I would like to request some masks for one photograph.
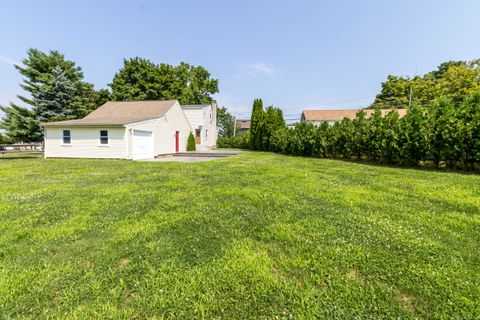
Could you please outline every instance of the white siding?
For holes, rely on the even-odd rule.
[[[205,106],[182,106],[182,109],[191,125],[193,130],[198,129],[201,125],[201,145],[203,146],[212,147],[216,146],[217,138],[216,111],[216,104],[215,103]]]
[[[128,156],[131,160],[132,154],[132,130],[153,131],[154,147],[154,151],[155,155],[175,153],[175,131],[179,131],[179,151],[182,152],[186,151],[186,147],[188,136],[192,129],[179,104],[177,102],[162,118],[146,121],[141,123],[133,124],[127,126],[128,138]]]
[[[90,158],[126,158],[126,151],[125,128],[121,127],[45,127],[45,157]],[[108,130],[109,140],[108,146],[99,144],[100,130]],[[71,144],[67,145],[63,144],[63,130],[70,130],[71,134]]]

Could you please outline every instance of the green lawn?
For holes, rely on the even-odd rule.
[[[180,319],[203,318],[325,319],[376,318],[445,318],[474,319],[480,316],[480,176],[435,171],[382,167],[331,160],[292,157],[263,153],[246,152],[241,155],[210,162],[194,163],[164,163],[99,160],[0,159],[0,318],[116,318],[176,318]]]

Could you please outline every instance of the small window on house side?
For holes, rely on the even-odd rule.
[[[71,144],[71,134],[70,130],[63,130],[63,144]]]
[[[109,141],[108,134],[108,130],[100,130],[100,144],[103,145],[108,145]]]

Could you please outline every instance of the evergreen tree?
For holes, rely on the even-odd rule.
[[[3,118],[0,122],[0,128],[6,131],[5,135],[8,140],[13,143],[20,142],[37,142],[42,140],[42,136],[38,121],[35,118],[35,113],[12,103],[7,107],[0,106],[0,108],[5,114]]]
[[[475,163],[480,164],[480,91],[470,96],[464,103],[458,112],[458,116],[461,126],[458,131],[458,135],[462,141],[457,145],[461,146],[461,156],[460,160],[464,168],[468,170],[471,170],[475,168]]]
[[[263,107],[263,103],[261,99],[255,99],[253,105],[252,110],[250,132],[251,133],[250,140],[250,145],[253,150],[263,150],[263,139],[265,132],[265,113]]]
[[[453,138],[451,130],[447,130],[449,121],[454,121],[455,117],[452,103],[448,100],[444,98],[439,98],[427,112],[426,128],[429,158],[433,161],[436,166],[439,167],[441,160],[447,160],[451,155],[447,154],[449,148],[455,148],[455,146],[450,144]]]
[[[45,122],[58,120],[71,119],[78,117],[84,113],[81,103],[76,98],[76,90],[73,83],[66,76],[60,66],[58,66],[53,69],[51,74],[43,86],[39,87],[37,92],[33,93],[33,97],[36,104],[32,110],[36,113],[36,117],[40,122]]]
[[[189,151],[195,151],[196,149],[196,145],[194,136],[192,132],[190,132],[188,137],[186,150]]]
[[[408,113],[400,120],[398,133],[399,137],[399,150],[401,162],[408,165],[416,165],[420,161],[425,159],[427,150],[426,123],[424,109],[420,106],[414,104],[408,109]]]
[[[398,127],[400,118],[398,112],[392,111],[383,117],[382,122],[383,123],[381,132],[380,133],[380,158],[385,162],[390,163],[395,162],[400,160],[398,141]]]
[[[356,117],[353,121],[354,133],[352,152],[359,160],[362,156],[367,154],[369,139],[369,132],[368,121],[365,116],[365,112],[363,110],[359,110],[356,115]]]
[[[374,161],[381,157],[382,141],[382,132],[383,128],[382,127],[383,123],[381,111],[379,107],[375,107],[372,115],[368,122],[369,124],[369,142],[367,146],[368,149],[367,152],[370,158]]]

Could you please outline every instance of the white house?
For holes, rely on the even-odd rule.
[[[209,104],[199,105],[182,105],[181,107],[185,114],[192,128],[197,146],[197,150],[204,150],[216,146],[217,136],[216,111],[216,104],[214,103],[210,105]]]
[[[82,119],[44,123],[44,158],[54,157],[75,158],[96,158],[143,159],[153,158],[157,155],[168,154],[186,151],[187,138],[190,132],[196,134],[198,129],[197,149],[207,149],[215,146],[217,137],[216,122],[216,104],[207,105],[181,106],[176,99],[165,101],[142,101],[108,102],[98,108]],[[199,121],[197,118],[197,113],[206,114]]]

